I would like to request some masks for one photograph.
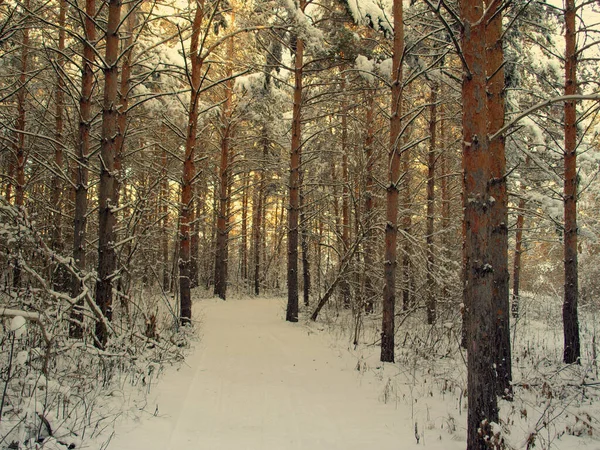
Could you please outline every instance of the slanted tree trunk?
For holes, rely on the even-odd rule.
[[[222,126],[221,157],[219,175],[219,206],[217,222],[217,237],[215,259],[215,279],[214,294],[225,301],[227,288],[227,270],[228,264],[227,260],[228,250],[228,207],[229,197],[228,193],[230,174],[230,145],[232,130],[231,122],[232,106],[233,82],[231,78],[233,71],[231,64],[229,64],[227,70],[227,76],[229,79],[226,83],[225,93],[226,97],[222,117],[223,124]],[[229,44],[228,53],[232,62],[233,55],[234,41],[232,36],[229,40]]]
[[[191,305],[190,277],[191,271],[190,264],[191,260],[190,237],[190,218],[192,214],[192,183],[195,177],[195,168],[194,161],[197,130],[199,93],[201,85],[201,75],[203,62],[199,49],[199,39],[204,13],[204,0],[197,0],[195,13],[193,22],[190,46],[191,74],[191,80],[190,106],[188,112],[188,116],[181,193],[181,207],[179,219],[179,275],[180,297],[180,321],[182,325],[190,324],[192,312]]]
[[[295,77],[294,100],[292,122],[292,134],[290,164],[289,200],[288,223],[288,253],[287,276],[288,300],[286,314],[286,320],[292,322],[298,322],[298,235],[300,202],[299,201],[300,179],[300,165],[302,138],[301,134],[303,75],[303,63],[304,43],[302,39],[297,36],[294,70]],[[300,9],[304,11],[306,0],[300,0]]]
[[[490,155],[491,181],[489,185],[490,196],[494,199],[491,204],[491,229],[490,254],[493,271],[493,310],[496,315],[495,342],[492,347],[495,351],[497,381],[496,386],[498,395],[508,399],[512,398],[512,380],[509,311],[508,235],[508,199],[506,183],[506,162],[504,137],[502,134],[490,142]],[[490,12],[493,16],[486,28],[486,57],[488,116],[488,134],[492,135],[504,125],[505,108],[504,93],[505,88],[503,43],[502,38],[502,13],[497,11],[499,4],[495,1]]]
[[[490,255],[491,221],[490,212],[491,203],[488,185],[491,178],[487,121],[485,27],[488,17],[483,17],[485,8],[482,0],[462,0],[460,5],[461,17],[464,27],[461,34],[463,55],[465,63],[462,88],[463,108],[462,118],[463,134],[463,184],[465,201],[464,218],[466,237],[465,247],[466,263],[465,277],[466,335],[468,358],[468,411],[467,450],[487,450],[491,431],[491,422],[498,422],[496,390],[495,359],[492,350],[495,340],[494,329],[496,322],[492,301],[493,283],[493,272]]]
[[[427,252],[426,274],[427,296],[426,304],[427,310],[427,324],[433,324],[436,319],[436,299],[435,278],[433,273],[435,264],[434,245],[433,237],[434,235],[434,217],[435,195],[435,170],[437,154],[436,128],[437,124],[437,93],[438,87],[436,83],[431,86],[430,101],[430,115],[429,124],[430,142],[428,154],[427,198],[426,242]]]
[[[86,0],[85,9],[84,31],[85,39],[83,43],[82,76],[81,95],[79,105],[79,123],[77,153],[77,161],[75,169],[75,202],[73,248],[73,259],[77,268],[84,271],[86,264],[86,249],[85,245],[88,203],[88,181],[89,177],[88,170],[90,150],[90,133],[92,117],[92,94],[94,83],[94,77],[95,51],[93,46],[96,40],[96,32],[94,18],[96,14],[95,0]],[[73,338],[81,338],[83,334],[82,321],[84,304],[82,299],[74,307],[72,311],[69,335]],[[71,288],[71,297],[77,297],[82,291],[83,286],[77,277],[73,277]]]
[[[115,199],[115,170],[114,163],[116,151],[116,137],[118,133],[118,113],[117,109],[118,89],[119,30],[121,11],[121,0],[109,0],[105,58],[104,75],[104,93],[102,117],[101,147],[100,158],[100,180],[98,190],[99,214],[98,237],[98,277],[96,285],[96,302],[100,310],[109,321],[112,319],[112,283],[116,268],[115,235],[114,231],[116,220],[114,210],[116,206]],[[103,348],[106,344],[108,336],[106,326],[103,321],[98,321],[96,325],[96,334],[97,344]]]
[[[579,363],[580,357],[580,341],[577,305],[578,301],[578,266],[577,243],[577,170],[576,160],[577,140],[577,125],[576,102],[573,100],[565,102],[565,119],[564,132],[565,136],[564,153],[564,265],[565,276],[563,312],[564,340],[564,350],[563,359],[565,363]],[[574,0],[565,0],[565,43],[566,47],[565,60],[565,95],[576,95],[578,85],[576,76],[577,66],[576,37],[576,8]]]
[[[381,354],[380,358],[382,362],[394,362],[394,349],[395,343],[394,336],[395,328],[394,324],[396,291],[397,243],[398,217],[398,203],[401,162],[400,142],[401,132],[403,82],[401,61],[404,49],[403,7],[402,0],[394,0],[393,7],[394,36],[392,66],[392,84],[391,89],[392,99],[391,103],[389,164],[386,211],[384,272],[383,312],[381,342]]]

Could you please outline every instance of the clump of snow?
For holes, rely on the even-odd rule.
[[[522,124],[531,135],[536,143],[544,143],[544,137],[542,129],[529,117],[524,117],[521,122]]]
[[[383,78],[387,80],[391,80],[393,64],[392,63],[392,58],[389,58],[382,61],[376,65],[376,70]]]
[[[14,332],[15,338],[20,338],[26,331],[26,321],[24,317],[20,316],[15,316],[11,321],[10,328],[10,332]]]
[[[23,366],[26,364],[28,357],[29,354],[27,350],[22,350],[17,353],[15,360],[15,364],[18,366]]]
[[[360,74],[364,79],[370,83],[374,82],[374,77],[372,73],[375,71],[375,61],[372,60],[363,55],[358,55],[355,61],[355,65],[356,69],[360,72]]]
[[[238,93],[255,93],[260,91],[263,89],[265,81],[265,75],[261,72],[238,77],[235,80],[234,87],[234,91]]]
[[[393,27],[389,19],[392,15],[383,9],[383,3],[379,1],[369,0],[348,0],[347,3],[354,21],[358,24],[367,25],[371,25],[376,29],[382,29],[386,35],[393,35]]]

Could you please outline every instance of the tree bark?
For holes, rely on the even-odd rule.
[[[287,276],[288,300],[286,314],[286,320],[292,322],[298,321],[298,250],[298,233],[300,204],[299,200],[300,180],[300,164],[302,140],[301,135],[302,101],[303,82],[302,84],[304,43],[302,39],[297,37],[296,42],[295,64],[294,69],[295,78],[294,99],[292,123],[292,135],[290,165],[289,201],[288,224],[288,253]],[[300,0],[300,9],[304,11],[306,0]]]
[[[403,86],[402,67],[401,63],[404,49],[403,5],[401,0],[394,0],[393,7],[394,36],[392,66],[392,81],[391,92],[392,96],[390,122],[390,140],[389,163],[386,212],[384,272],[383,312],[381,342],[381,354],[380,358],[382,362],[394,362],[394,336],[395,328],[394,324],[396,292],[397,242],[398,218],[398,204],[401,161],[402,156],[400,150]]]
[[[377,295],[374,285],[372,271],[374,246],[372,229],[373,225],[374,203],[373,199],[374,181],[373,171],[374,157],[373,153],[374,135],[374,100],[375,90],[370,89],[366,91],[366,124],[365,151],[366,167],[364,221],[365,231],[364,256],[364,268],[365,300],[365,312],[369,314],[374,312],[374,302]]]
[[[490,254],[493,271],[493,309],[496,315],[495,336],[495,343],[492,347],[495,351],[497,381],[496,386],[498,395],[507,399],[512,399],[512,379],[509,311],[508,235],[508,199],[506,183],[506,161],[504,136],[500,135],[489,143],[491,178],[489,186],[490,195],[493,199],[491,205],[491,229]],[[493,17],[486,27],[486,61],[488,117],[488,135],[492,135],[504,126],[505,108],[504,94],[505,90],[504,57],[502,34],[502,13],[497,10],[500,4],[492,2],[490,13]]]
[[[436,299],[435,278],[433,273],[435,264],[434,245],[434,217],[435,195],[435,170],[437,154],[436,125],[437,127],[437,94],[438,86],[434,82],[431,87],[430,98],[430,115],[429,124],[430,144],[428,154],[427,199],[426,241],[427,253],[426,274],[427,296],[427,323],[431,325],[436,321]]]
[[[577,140],[577,125],[576,102],[572,100],[565,102],[565,119],[564,132],[565,136],[564,153],[564,269],[565,275],[563,313],[564,339],[564,350],[563,359],[566,364],[580,362],[580,341],[577,305],[578,301],[578,266],[577,243],[577,170],[576,160]],[[566,46],[565,61],[565,95],[572,95],[576,94],[578,84],[576,75],[577,67],[576,38],[576,9],[574,0],[565,0],[565,42]]]
[[[465,276],[466,335],[468,356],[468,411],[467,450],[487,450],[491,431],[491,422],[498,422],[498,413],[496,393],[495,359],[493,354],[495,318],[492,299],[493,273],[490,256],[491,219],[490,214],[491,203],[488,186],[491,177],[487,123],[485,27],[488,18],[483,16],[485,10],[482,0],[462,0],[460,6],[463,28],[461,36],[463,54],[465,62],[462,90],[463,106],[462,120],[463,132],[463,181],[465,205],[464,209],[466,265]]]
[[[161,207],[160,205],[162,219],[161,220],[161,247],[163,270],[163,289],[166,291],[170,290],[170,276],[169,253],[169,234],[168,229],[169,211],[168,207],[169,197],[168,168],[167,153],[165,149],[162,149],[161,154],[161,181],[160,185],[161,199]]]
[[[16,132],[15,138],[16,142],[15,155],[16,153],[16,177],[15,200],[15,206],[22,208],[24,207],[25,179],[25,169],[26,161],[25,140],[26,112],[25,104],[27,95],[27,89],[26,85],[27,79],[27,73],[29,69],[29,26],[27,20],[22,29],[21,58],[21,66],[17,96],[17,117],[15,126]],[[15,267],[15,276],[16,287],[20,282],[20,270],[18,264]],[[29,11],[30,5],[30,0],[24,0],[24,7],[25,11]]]
[[[82,66],[83,68],[81,94],[79,105],[79,113],[80,117],[78,134],[77,161],[75,169],[75,200],[74,223],[73,252],[73,259],[77,268],[84,271],[86,265],[86,252],[85,243],[88,205],[88,190],[90,143],[90,133],[92,117],[92,94],[94,83],[94,73],[95,55],[94,44],[96,40],[96,32],[94,18],[96,14],[95,0],[86,0],[85,9],[84,34]],[[83,334],[82,321],[84,304],[82,300],[74,306],[71,315],[71,322],[69,332],[70,338],[81,338]],[[72,277],[71,296],[76,298],[81,292],[83,287],[78,277]]]
[[[117,205],[115,201],[115,170],[114,163],[116,151],[116,137],[118,133],[118,112],[116,107],[118,98],[118,80],[119,30],[121,11],[121,0],[109,0],[105,58],[104,75],[104,93],[102,119],[100,165],[100,180],[98,190],[99,214],[98,237],[98,278],[96,284],[96,302],[100,310],[109,322],[112,318],[112,283],[116,270],[115,234],[114,230],[116,221],[114,209]],[[104,348],[108,338],[106,326],[104,321],[98,321],[96,325],[96,338],[100,347]]]
[[[261,225],[264,191],[264,171],[261,171],[260,175],[255,178],[255,184],[253,202],[252,236],[253,256],[254,260],[253,269],[254,274],[253,278],[254,284],[254,292],[257,297],[260,293],[261,271]]]
[[[201,201],[201,196],[200,185],[196,183],[194,191],[195,191],[193,204],[194,210],[193,219],[191,225],[190,252],[190,287],[194,288],[199,286],[199,243],[200,221],[202,210],[203,201]]]
[[[523,245],[522,246],[523,238],[524,216],[524,209],[526,205],[525,199],[521,198],[519,201],[516,225],[515,249],[513,265],[513,285],[512,304],[511,309],[513,318],[519,318],[520,300],[520,295],[519,291],[520,287],[521,259],[522,261]]]
[[[228,64],[227,71],[227,77],[230,79],[226,82],[225,93],[225,103],[223,109],[222,119],[223,123],[222,127],[221,156],[219,174],[220,185],[219,196],[219,206],[217,222],[217,235],[215,263],[215,281],[214,294],[225,301],[227,288],[227,270],[228,264],[227,260],[228,250],[228,210],[227,206],[229,199],[228,193],[230,174],[230,146],[232,130],[231,122],[232,106],[233,82],[231,78],[233,71],[231,64]],[[229,40],[228,54],[229,52],[231,62],[233,57],[234,41],[232,36]]]
[[[64,116],[64,81],[62,77],[64,68],[65,30],[66,4],[66,0],[59,0],[59,10],[58,25],[59,29],[58,44],[58,52],[56,60],[56,67],[57,75],[55,95],[55,135],[54,162],[58,173],[53,176],[52,185],[51,204],[54,209],[52,221],[51,248],[57,253],[62,254],[64,250],[64,242],[62,236],[62,199],[64,186],[62,178],[59,173],[62,169],[64,164],[63,151],[61,144],[63,144]],[[53,284],[56,291],[66,292],[68,289],[68,276],[63,266],[59,265],[55,270]]]
[[[241,261],[241,277],[245,282],[248,278],[248,237],[247,233],[248,225],[248,213],[250,174],[246,171],[243,175],[244,179],[244,183],[242,195],[242,213],[241,236],[241,247],[240,251]]]
[[[347,106],[346,83],[346,74],[342,72],[341,77],[341,90],[342,94],[341,113],[341,140],[342,162],[342,255],[348,251],[350,240],[350,216],[349,193],[349,182],[348,159],[349,148],[348,143]],[[344,308],[349,309],[351,305],[351,300],[350,283],[345,276],[341,281],[341,288],[342,300]],[[346,69],[342,66],[342,71]]]
[[[185,325],[190,323],[192,314],[190,276],[191,271],[190,264],[191,255],[190,242],[190,218],[193,213],[191,210],[193,197],[192,188],[192,183],[195,177],[195,168],[194,161],[197,130],[199,92],[201,85],[201,76],[203,61],[199,52],[199,37],[204,15],[204,0],[197,0],[195,14],[192,26],[192,31],[190,47],[191,73],[191,88],[186,137],[181,193],[181,207],[179,219],[179,275],[180,297],[180,324]]]

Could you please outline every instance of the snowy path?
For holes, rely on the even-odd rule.
[[[166,372],[155,392],[160,413],[137,424],[121,424],[107,449],[112,450],[184,450],[191,449],[214,450],[345,450],[375,448],[379,450],[409,448],[416,444],[404,414],[391,405],[378,402],[376,388],[365,382],[355,370],[356,360],[346,353],[331,348],[324,337],[316,335],[300,324],[283,322],[284,306],[281,299],[254,299],[222,302],[209,299],[195,304],[200,311],[202,339],[187,359],[187,365],[178,371]],[[146,409],[154,410],[151,402]]]

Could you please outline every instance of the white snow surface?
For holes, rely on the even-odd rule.
[[[16,338],[19,338],[25,333],[26,329],[26,320],[24,317],[20,316],[16,316],[12,318],[10,325],[10,331],[14,332]]]
[[[317,333],[301,323],[292,324],[284,321],[285,307],[283,299],[248,299],[231,301],[205,300],[194,304],[201,338],[179,371],[168,369],[145,409],[151,412],[157,407],[158,414],[137,422],[125,421],[117,426],[108,450],[146,450],[150,449],[265,450],[309,449],[314,450],[415,449],[422,448],[424,439],[417,445],[410,406],[404,403],[384,403],[377,398],[381,395],[381,381],[356,370],[357,360],[349,351],[339,348],[327,334]],[[443,442],[439,431],[429,430],[425,434],[428,449],[464,449],[462,438],[455,441],[446,432]]]

